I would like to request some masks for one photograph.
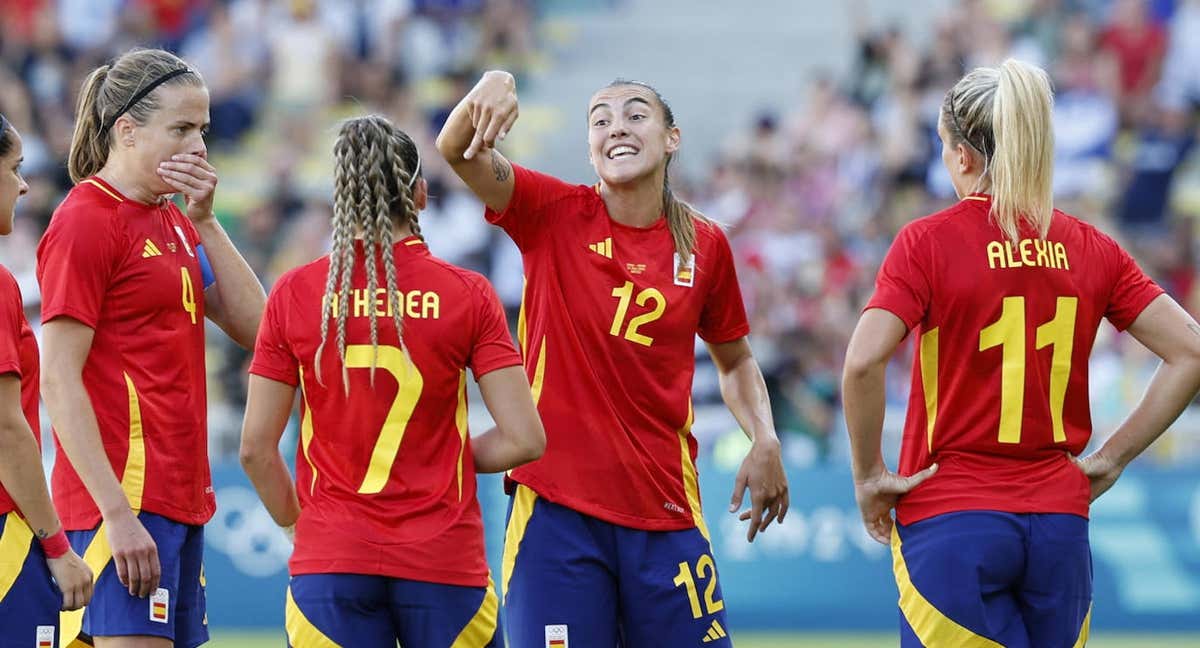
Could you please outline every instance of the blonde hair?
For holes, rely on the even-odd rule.
[[[118,117],[126,113],[137,125],[143,125],[159,107],[157,85],[186,85],[204,87],[204,82],[198,73],[187,67],[183,60],[171,53],[160,49],[134,49],[90,73],[81,87],[76,110],[76,119],[68,159],[68,168],[71,179],[78,182],[97,173],[106,163],[112,144],[111,128]],[[147,90],[151,90],[142,97],[137,96]]]
[[[695,221],[712,222],[688,203],[677,198],[671,189],[669,177],[669,168],[674,157],[673,153],[667,155],[664,176],[662,199],[669,232],[671,233],[676,251],[682,261],[687,262],[695,251],[696,229]],[[672,109],[657,89],[644,82],[618,78],[606,87],[634,86],[646,89],[651,92],[663,113],[666,128],[674,128],[676,124]]]
[[[1021,224],[1025,223],[1044,238],[1048,232],[1053,212],[1052,182],[1053,178],[1054,138],[1052,123],[1053,93],[1048,75],[1038,67],[1009,58],[997,68],[977,68],[966,75],[947,93],[942,106],[943,122],[955,143],[964,142],[984,157],[984,170],[979,182],[989,184],[992,196],[991,217],[1008,239],[1019,240]]]
[[[407,225],[421,238],[414,189],[421,173],[419,153],[411,138],[383,117],[372,115],[348,120],[342,124],[334,146],[335,164],[333,230],[333,242],[322,308],[321,341],[313,358],[318,382],[322,384],[319,362],[328,338],[330,318],[336,321],[336,345],[342,368],[343,385],[348,394],[346,359],[346,325],[349,308],[352,271],[359,262],[365,264],[368,296],[374,297],[379,285],[377,266],[380,256],[384,265],[386,290],[400,347],[404,349],[401,301],[397,286],[393,234],[394,225]],[[375,308],[368,308],[373,354],[371,368],[372,385],[378,354],[378,325]],[[360,260],[354,243],[356,235],[361,235],[366,259]]]

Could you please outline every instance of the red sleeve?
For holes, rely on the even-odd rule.
[[[1145,274],[1131,256],[1112,239],[1104,235],[1103,240],[1109,247],[1109,252],[1106,256],[1110,263],[1113,280],[1105,316],[1119,331],[1123,331],[1131,325],[1151,301],[1163,294],[1164,290]]]
[[[477,280],[475,295],[476,307],[476,334],[468,363],[476,380],[494,370],[521,364],[521,358],[515,348],[507,325],[503,308],[499,299],[491,285],[480,276]]]
[[[548,208],[558,200],[565,197],[578,190],[578,187],[566,183],[556,178],[513,164],[514,184],[513,195],[504,210],[498,212],[488,207],[485,212],[486,221],[503,228],[523,253],[536,246],[549,215]]]
[[[92,328],[97,326],[106,293],[118,269],[124,252],[120,243],[120,237],[113,225],[117,215],[63,210],[54,216],[38,247],[37,256],[37,275],[42,298],[41,314],[44,323],[64,314]]]
[[[299,386],[299,362],[287,341],[284,325],[286,319],[284,310],[290,298],[290,291],[286,289],[289,283],[282,278],[276,284],[269,297],[257,336],[254,354],[249,373],[294,386]]]
[[[21,368],[19,342],[21,337],[23,311],[19,290],[14,278],[5,270],[0,267],[0,374],[14,373],[20,378],[22,374]]]
[[[719,344],[739,339],[748,335],[750,328],[748,322],[729,243],[724,233],[719,227],[712,226],[715,240],[710,258],[712,283],[701,313],[698,334],[707,343]],[[696,274],[704,273],[706,268],[700,267],[702,260],[697,258]]]
[[[886,310],[900,318],[910,330],[915,327],[925,316],[931,298],[930,263],[926,250],[920,245],[919,233],[910,225],[902,229],[890,248],[877,274],[875,292],[863,311],[875,308]]]

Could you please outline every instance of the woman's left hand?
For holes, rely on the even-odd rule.
[[[176,154],[168,161],[161,162],[157,170],[159,176],[168,185],[186,197],[188,218],[195,223],[205,222],[213,218],[213,201],[218,178],[214,167],[203,157],[193,154]]]

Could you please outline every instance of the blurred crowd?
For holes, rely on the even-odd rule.
[[[838,394],[843,354],[860,309],[872,292],[875,273],[897,229],[912,219],[951,205],[954,191],[942,166],[936,124],[945,93],[968,70],[1014,57],[1040,65],[1050,73],[1056,92],[1054,123],[1056,134],[1055,189],[1057,207],[1098,225],[1128,247],[1150,275],[1193,313],[1198,313],[1194,224],[1200,213],[1200,157],[1193,154],[1200,103],[1200,2],[1159,0],[964,0],[936,18],[923,39],[885,24],[874,24],[862,3],[846,4],[856,28],[852,67],[844,77],[815,73],[794,105],[768,109],[728,142],[705,181],[695,183],[694,201],[710,216],[730,224],[758,356],[770,386],[777,427],[788,432],[795,461],[829,460],[842,464],[847,450]],[[1157,361],[1139,343],[1104,324],[1090,370],[1096,439],[1104,439],[1135,404]],[[1160,463],[1200,462],[1200,423],[1191,410],[1149,456]],[[890,374],[886,449],[896,449],[909,389],[912,348],[906,344]]]
[[[939,16],[925,39],[870,19],[870,13],[851,1],[846,8],[858,23],[846,56],[856,60],[850,72],[813,75],[794,103],[765,110],[726,143],[702,176],[677,179],[680,193],[709,216],[728,224],[752,326],[755,349],[771,390],[776,422],[793,461],[840,460],[845,450],[838,391],[842,356],[858,311],[872,291],[874,273],[896,230],[908,220],[951,204],[954,194],[941,167],[935,124],[943,94],[966,70],[1013,56],[1045,66],[1056,84],[1057,205],[1115,234],[1170,293],[1197,313],[1193,220],[1200,215],[1200,168],[1193,151],[1200,103],[1200,0],[965,0]],[[484,69],[501,67],[521,77],[552,68],[538,35],[540,2],[519,0],[0,0],[0,111],[23,133],[30,194],[19,204],[16,232],[0,242],[0,259],[18,276],[32,321],[40,304],[33,270],[36,242],[70,183],[65,170],[76,94],[86,72],[133,45],[165,47],[179,53],[204,76],[212,95],[210,157],[220,174],[217,214],[267,287],[284,271],[321,255],[328,249],[332,170],[329,154],[338,118],[368,112],[384,113],[410,133],[426,153],[446,116]],[[508,307],[516,309],[521,287],[519,258],[500,232],[483,223],[481,206],[434,154],[422,160],[432,199],[420,222],[435,254],[490,276]],[[1106,328],[1098,341],[1092,370],[1097,430],[1102,436],[1135,401],[1154,361],[1137,343]],[[240,424],[247,354],[216,332],[209,335],[210,421],[214,457],[232,457]],[[1162,463],[1200,461],[1200,429],[1185,420],[1153,457]],[[907,397],[911,351],[906,350],[891,374],[889,430],[895,434]],[[700,362],[697,404],[720,402],[711,368]]]

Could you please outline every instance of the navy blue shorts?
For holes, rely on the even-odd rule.
[[[730,647],[724,603],[706,529],[700,527],[677,531],[646,531],[614,525],[545,500],[523,485],[517,485],[510,504],[503,564],[505,630],[509,644],[523,648],[650,648],[695,646]]]
[[[1017,514],[983,511],[943,514],[906,526],[896,524],[892,538],[893,566],[900,595],[901,621],[901,643],[902,647],[1041,648],[1071,648],[1084,645],[1088,637],[1092,593],[1092,570],[1087,519],[1071,514]]]
[[[92,530],[67,532],[71,545],[93,569],[96,579],[92,601],[85,609],[80,620],[77,612],[63,614],[63,635],[71,635],[77,631],[86,637],[147,635],[171,639],[178,648],[193,648],[208,641],[203,569],[203,526],[182,524],[152,513],[140,512],[137,517],[155,541],[161,566],[161,577],[158,591],[146,598],[132,597],[119,580],[102,523]]]
[[[498,600],[493,587],[468,587],[424,582],[380,576],[349,574],[311,574],[292,577],[287,595],[286,626],[289,644],[292,648],[325,648],[333,645],[360,648],[395,648],[396,644],[421,648],[503,648],[502,636],[498,629]]]
[[[45,556],[30,527],[15,511],[0,516],[0,629],[0,648],[16,647],[27,648],[35,646],[50,648],[58,643],[59,612],[62,602],[62,595],[53,581],[46,562]]]

